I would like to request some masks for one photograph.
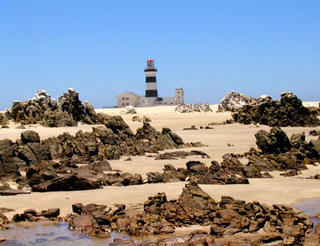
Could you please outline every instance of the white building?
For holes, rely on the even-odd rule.
[[[141,97],[136,94],[132,92],[125,92],[117,96],[118,107],[125,107],[130,105],[135,107],[142,106],[168,105],[173,105],[184,104],[184,92],[182,88],[175,89],[175,97],[159,97],[157,89],[157,81],[156,76],[157,70],[154,66],[154,60],[150,58],[147,61],[147,66],[144,70],[146,78],[146,86],[145,95]]]
[[[135,107],[139,106],[140,102],[140,96],[132,92],[126,92],[119,94],[117,97],[117,106],[120,107],[125,107],[130,105],[134,107]]]

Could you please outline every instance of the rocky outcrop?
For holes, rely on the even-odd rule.
[[[48,146],[49,146],[52,157],[56,159],[67,157],[92,157],[98,159],[119,159],[121,155],[143,155],[147,152],[152,152],[156,153],[160,150],[175,148],[179,148],[185,146],[193,146],[188,144],[184,144],[183,140],[176,134],[167,128],[163,128],[162,132],[156,131],[150,124],[145,122],[142,127],[138,129],[135,135],[119,115],[104,119],[105,126],[94,127],[91,133],[79,131],[75,136],[65,133],[57,137],[50,138],[42,142]]]
[[[312,140],[306,143],[304,134],[293,134],[290,139],[284,131],[277,127],[273,127],[269,132],[262,130],[258,131],[255,135],[256,139],[256,143],[260,151],[253,148],[251,148],[249,152],[245,153],[246,156],[249,160],[248,166],[253,167],[260,171],[273,171],[271,170],[285,171],[296,170],[297,171],[307,169],[306,164],[314,164],[320,160],[320,140]],[[294,173],[294,171],[290,173]]]
[[[200,112],[212,112],[212,110],[208,103],[203,104],[199,103],[197,104],[193,104],[195,105],[189,104],[180,104],[175,107],[175,111],[178,112],[183,113]]]
[[[136,185],[144,183],[140,174],[119,173],[103,173],[111,170],[110,164],[105,159],[119,159],[121,155],[143,155],[147,152],[151,152],[156,153],[160,150],[171,148],[177,148],[189,146],[194,146],[191,144],[184,144],[183,140],[176,134],[166,127],[160,132],[156,131],[148,122],[144,122],[143,126],[134,134],[120,116],[103,118],[105,126],[94,127],[92,132],[84,132],[80,131],[74,136],[67,133],[41,141],[39,136],[36,132],[28,130],[21,133],[21,138],[14,142],[8,139],[0,140],[0,177],[1,181],[12,181],[17,182],[23,187],[31,187],[33,191],[54,191],[67,190],[90,189],[99,188],[104,185]],[[26,171],[26,177],[21,177],[20,171]],[[80,168],[76,164],[86,164]]]
[[[306,235],[312,231],[312,223],[309,218],[300,211],[283,205],[277,205],[269,206],[256,202],[247,202],[224,196],[217,202],[208,195],[196,183],[188,183],[177,200],[172,200],[168,201],[165,193],[159,193],[151,197],[145,202],[143,211],[134,213],[126,211],[124,205],[117,205],[113,208],[102,205],[89,204],[85,206],[81,204],[73,204],[73,211],[77,214],[69,215],[69,229],[84,231],[92,235],[96,233],[108,233],[112,231],[124,232],[136,236],[155,234],[156,235],[173,233],[177,227],[192,225],[210,225],[211,229],[210,232],[213,237],[228,237],[241,232],[245,235],[258,237],[260,241],[264,243],[278,241],[284,242],[290,239],[293,243],[287,245],[301,245],[305,239]]]
[[[59,99],[58,102],[49,95],[44,90],[40,90],[36,93],[35,97],[24,102],[15,101],[10,109],[6,110],[6,117],[16,122],[20,122],[24,124],[34,124],[38,123],[48,127],[55,127],[76,126],[79,121],[88,124],[95,124],[102,123],[104,116],[97,114],[94,110],[93,106],[87,101],[84,104],[80,101],[78,92],[73,89],[68,89],[68,92],[63,94]],[[1,115],[0,120],[1,122]]]
[[[248,184],[249,182],[247,178],[264,178],[268,177],[255,168],[243,165],[237,158],[238,157],[228,154],[223,156],[223,161],[220,165],[217,161],[212,161],[210,167],[203,163],[199,161],[189,161],[185,164],[187,168],[179,168],[177,169],[171,165],[164,165],[163,173],[155,172],[151,172],[147,173],[147,183],[171,182],[175,182],[184,181],[188,179],[192,180],[199,184]]]
[[[247,105],[254,105],[258,103],[258,99],[253,97],[243,95],[243,94],[236,92],[232,90],[232,91],[226,94],[218,106],[218,111],[216,112],[222,112],[227,111],[234,112],[241,108],[242,106]]]
[[[60,213],[60,209],[58,208],[49,208],[51,209],[44,210],[40,212],[37,212],[37,211],[33,209],[29,209],[25,210],[22,214],[15,214],[12,219],[12,222],[16,222],[27,221],[31,222],[46,221],[61,221],[62,219],[63,218],[59,217]]]
[[[304,107],[301,100],[297,96],[292,93],[288,92],[281,93],[281,101],[273,100],[269,96],[259,97],[258,104],[250,105],[245,105],[236,112],[231,115],[236,123],[237,122],[246,124],[257,123],[272,126],[320,126],[320,121],[317,117],[317,112],[308,108]]]

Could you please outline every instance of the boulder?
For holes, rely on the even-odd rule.
[[[40,143],[40,138],[38,134],[39,133],[35,133],[37,132],[30,130],[28,130],[21,133],[21,140],[23,144],[32,143]]]
[[[33,186],[31,190],[40,192],[53,191],[64,191],[83,190],[87,190],[101,188],[102,186],[100,182],[94,181],[79,177],[77,175],[73,174],[70,174],[55,178]]]

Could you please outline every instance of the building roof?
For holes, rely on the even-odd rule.
[[[133,96],[140,97],[140,96],[133,92],[124,92],[120,94],[116,97],[122,96],[124,94],[131,94]]]

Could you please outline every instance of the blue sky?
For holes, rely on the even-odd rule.
[[[141,0],[2,0],[0,4],[0,110],[11,105],[13,100],[25,100],[32,97],[38,89],[46,89],[50,95],[57,97],[71,87],[79,91],[82,100],[89,100],[96,107],[116,105],[116,95],[124,91],[132,91],[143,95],[145,86],[143,70],[148,57],[153,57],[158,70],[158,88],[160,96],[173,96],[175,87],[183,87],[185,91],[185,101],[189,103],[203,102],[216,103],[229,91],[233,89],[248,95],[257,96],[268,94],[277,99],[281,92],[287,90],[294,91],[302,100],[320,100],[320,0],[314,0],[192,0],[161,0],[157,1]]]

